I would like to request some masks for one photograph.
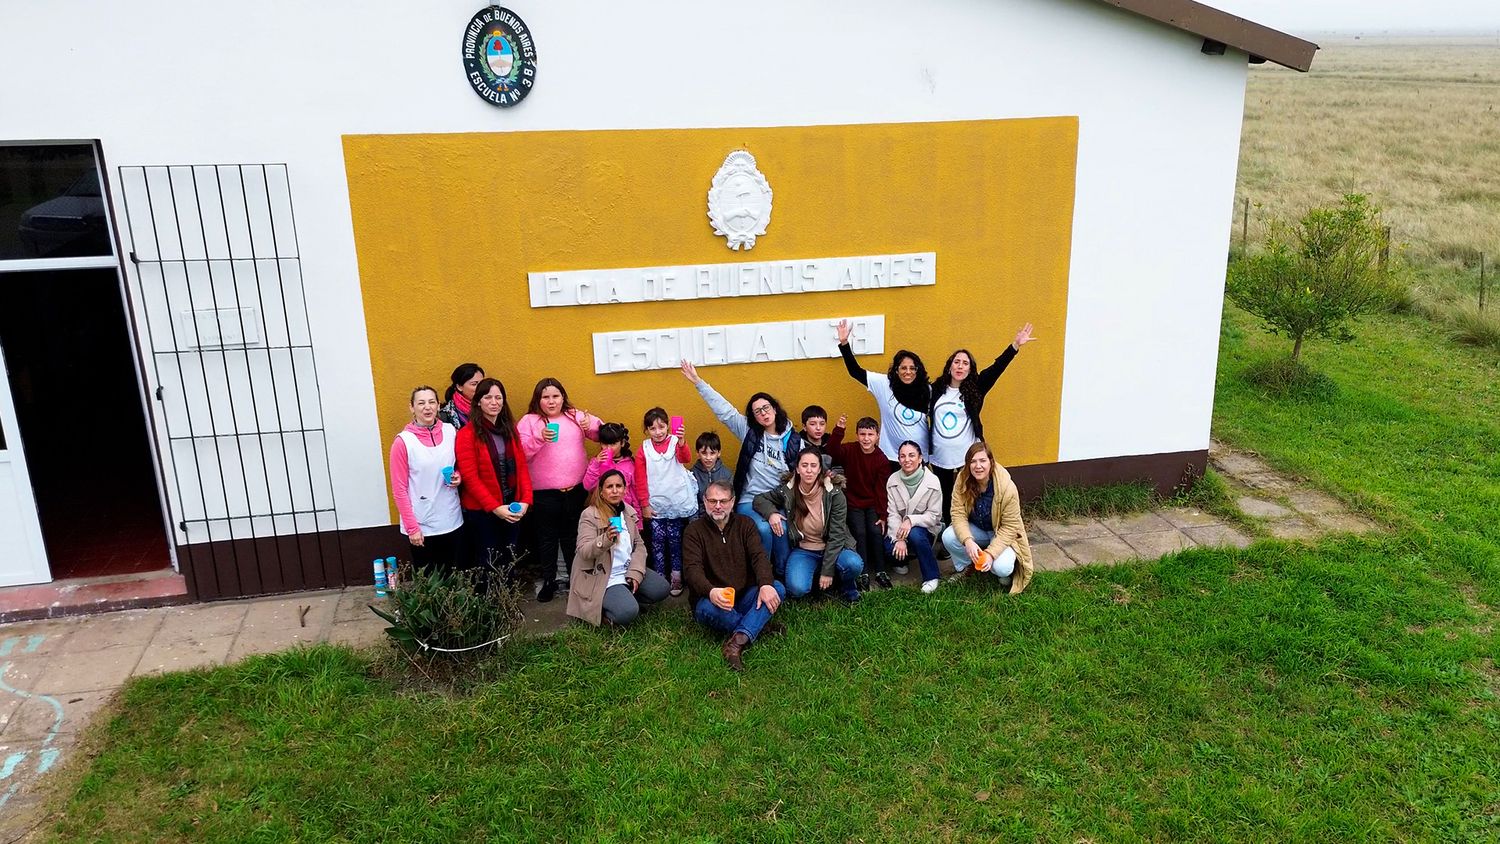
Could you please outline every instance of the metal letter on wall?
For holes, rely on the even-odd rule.
[[[143,351],[166,438],[166,463],[182,567],[197,598],[204,599],[343,585],[332,481],[287,168],[282,164],[119,167],[140,311],[144,313]]]

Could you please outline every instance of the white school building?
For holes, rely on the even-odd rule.
[[[686,356],[732,402],[766,389],[793,412],[812,402],[855,419],[875,409],[836,357],[832,324],[852,317],[862,366],[883,372],[897,348],[917,351],[933,374],[961,346],[984,365],[1029,321],[1037,334],[989,394],[984,419],[994,450],[1028,495],[1048,484],[1151,480],[1165,490],[1201,475],[1206,460],[1247,64],[1267,60],[1306,71],[1317,46],[1189,0],[930,0],[598,3],[580,0],[269,2],[51,0],[0,7],[0,426],[0,586],[176,576],[175,599],[202,600],[366,583],[374,555],[401,554],[384,459],[417,384],[441,389],[455,364],[473,360],[505,382],[514,408],[543,375],[561,378],[577,405],[635,430],[652,404],[686,417],[690,436],[715,424],[675,366]]]

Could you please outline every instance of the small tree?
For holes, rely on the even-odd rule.
[[[1336,208],[1311,208],[1295,225],[1272,220],[1262,252],[1247,256],[1231,265],[1225,292],[1233,303],[1266,321],[1269,331],[1293,338],[1291,360],[1298,361],[1305,338],[1322,337],[1340,343],[1354,338],[1348,323],[1360,315],[1386,306],[1398,287],[1388,257],[1389,242],[1378,210],[1361,194],[1346,195]]]

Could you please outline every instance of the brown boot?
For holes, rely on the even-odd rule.
[[[742,652],[750,645],[749,636],[742,632],[736,632],[723,644],[723,657],[731,669],[737,672],[743,672]]]

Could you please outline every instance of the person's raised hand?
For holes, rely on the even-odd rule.
[[[840,414],[837,420],[836,427],[843,428],[847,427],[847,414]]]
[[[681,364],[681,370],[685,378],[695,385],[699,383],[701,379],[696,370],[696,368],[691,361],[684,359]]]
[[[1018,331],[1013,342],[1014,347],[1018,350],[1024,345],[1034,340],[1039,339],[1032,336],[1033,325],[1028,322]]]
[[[772,613],[776,612],[781,602],[780,597],[773,586],[768,585],[759,587],[756,607],[764,606]]]
[[[841,319],[836,327],[838,343],[842,345],[848,344],[852,333],[852,325],[848,319]]]

